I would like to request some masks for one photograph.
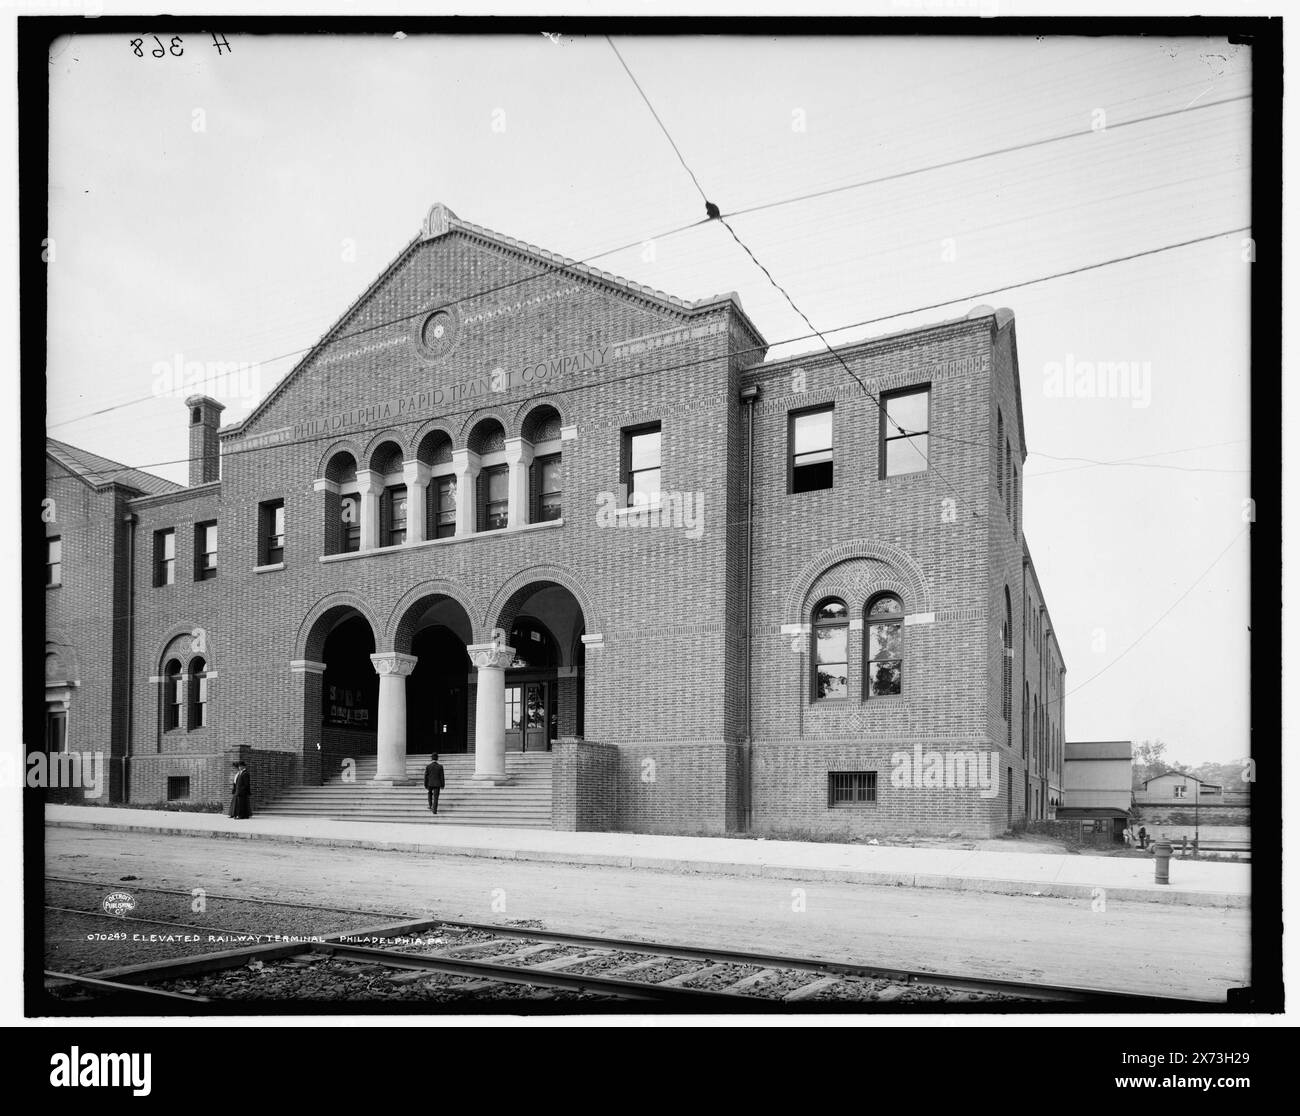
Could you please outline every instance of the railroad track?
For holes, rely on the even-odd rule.
[[[742,951],[552,931],[536,926],[409,918],[323,935],[316,940],[276,942],[82,974],[47,973],[47,988],[65,993],[71,983],[85,1000],[131,1000],[131,989],[146,997],[155,991],[208,1012],[236,1009],[253,1002],[320,1006],[345,1003],[354,1012],[358,1000],[396,1010],[425,1010],[440,1003],[517,1004],[521,999],[556,1005],[581,1001],[690,1010],[786,1010],[809,1006],[876,1011],[903,1004],[973,1012],[1031,1006],[1037,1011],[1135,1010],[1141,1007],[1174,1010],[1215,1006],[1193,1001],[1135,995],[1114,990],[1067,987]],[[209,901],[393,920],[394,913],[208,894]],[[77,915],[228,935],[274,937],[254,931],[55,907]],[[135,887],[136,891],[190,897],[181,889]],[[52,882],[102,889],[102,884],[48,876]]]

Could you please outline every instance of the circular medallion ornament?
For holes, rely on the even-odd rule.
[[[453,346],[458,333],[458,321],[454,314],[445,309],[434,312],[424,319],[419,332],[419,347],[423,355],[430,360],[444,356]]]

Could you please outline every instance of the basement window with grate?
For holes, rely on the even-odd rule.
[[[857,806],[874,804],[877,800],[877,773],[873,771],[859,771],[855,772],[828,772],[828,807]]]

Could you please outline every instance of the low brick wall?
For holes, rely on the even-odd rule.
[[[1252,823],[1250,806],[1225,806],[1221,805],[1207,806],[1203,802],[1198,810],[1193,806],[1184,804],[1172,805],[1137,805],[1133,815],[1143,824],[1192,826],[1198,823],[1202,826],[1248,826]]]
[[[618,746],[562,737],[554,741],[551,754],[552,790],[552,829],[569,831],[608,831],[614,828],[616,813],[616,797],[615,780],[618,764]]]
[[[229,802],[233,761],[241,758],[249,767],[254,810],[278,796],[289,787],[301,781],[301,758],[293,753],[240,747],[219,752],[138,755],[128,758],[130,803],[150,803],[167,801],[167,779],[179,776],[189,778],[189,795],[175,800],[184,803]]]

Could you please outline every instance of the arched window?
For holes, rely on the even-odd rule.
[[[1023,688],[1022,723],[1022,757],[1027,759],[1029,754],[1030,728],[1030,698],[1028,684],[1025,680]]]
[[[361,495],[358,490],[357,461],[350,452],[342,450],[332,455],[325,469],[324,478],[332,487],[327,486],[324,493],[324,516],[326,532],[324,554],[356,552],[360,550],[362,521]]]
[[[196,657],[190,661],[188,668],[188,694],[190,706],[189,728],[193,729],[207,726],[207,688],[206,665],[204,658]]]
[[[814,663],[814,699],[848,698],[848,613],[843,601],[833,598],[821,602],[813,611]]]
[[[1002,672],[1002,713],[1006,726],[1006,735],[1007,746],[1011,748],[1012,726],[1011,720],[1012,712],[1011,663],[1012,651],[1012,616],[1009,589],[1004,587],[1004,618],[1002,626],[1002,651],[1003,655]]]
[[[866,612],[867,633],[866,676],[865,694],[868,698],[900,694],[902,683],[903,637],[903,605],[897,594],[888,593],[878,595],[869,601]]]
[[[340,496],[340,512],[342,553],[359,552],[361,539],[361,498],[359,492],[350,492]]]
[[[180,688],[181,668],[180,662],[173,659],[168,662],[164,669],[163,702],[163,731],[177,730],[181,725],[181,692]]]

